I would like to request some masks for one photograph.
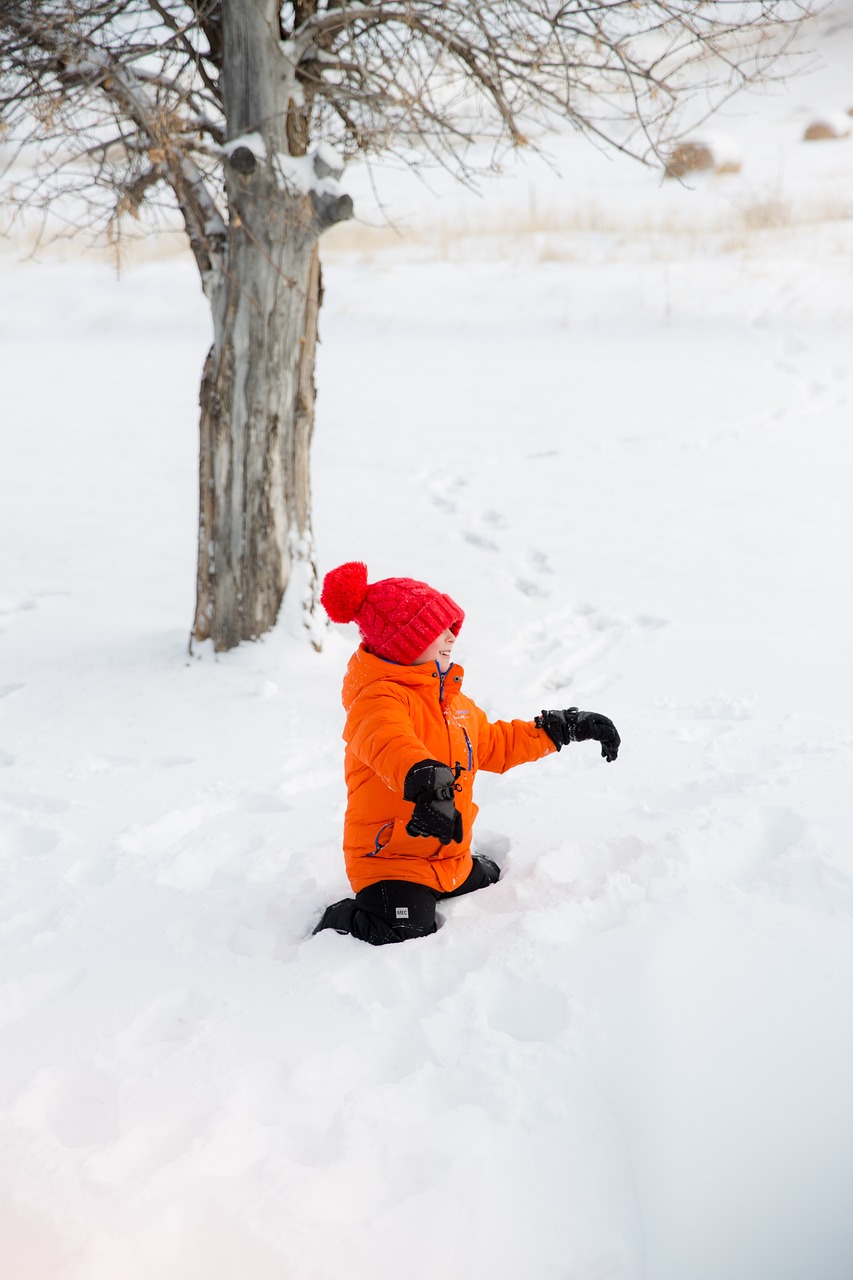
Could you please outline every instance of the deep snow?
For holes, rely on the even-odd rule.
[[[808,110],[841,108],[849,27],[833,28],[830,66],[725,122],[746,155],[744,174],[680,189],[564,138],[553,144],[587,190],[568,199],[598,230],[539,229],[531,204],[557,210],[558,179],[533,165],[486,199],[489,234],[458,235],[485,207],[439,183],[436,211],[403,179],[387,182],[395,217],[408,199],[419,234],[372,250],[329,240],[314,461],[315,523],[323,569],[359,556],[372,574],[422,576],[460,600],[468,615],[457,649],[470,692],[496,717],[576,703],[614,716],[625,747],[610,767],[590,744],[478,784],[479,844],[506,868],[498,887],[445,906],[436,937],[381,950],[310,929],[323,905],[343,893],[340,679],[356,636],[334,627],[320,656],[302,640],[292,606],[268,639],[221,657],[186,653],[194,583],[197,385],[209,324],[189,260],[143,260],[119,280],[94,260],[2,261],[3,466],[0,470],[0,838],[3,848],[0,1003],[0,1272],[5,1280],[330,1280],[337,1276],[519,1280],[847,1280],[853,1255],[853,851],[850,559],[853,139],[807,146],[799,141]],[[794,212],[846,205],[847,219],[798,221]]]

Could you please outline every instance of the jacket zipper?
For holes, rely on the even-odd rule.
[[[445,680],[451,668],[444,673],[436,660],[436,667],[439,678],[439,692],[440,704],[444,703],[444,694]],[[465,740],[467,751],[467,768],[469,772],[473,770],[473,754],[472,745],[467,731],[463,729],[463,733]],[[448,739],[450,744],[450,727],[448,723]]]

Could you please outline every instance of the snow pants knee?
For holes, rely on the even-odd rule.
[[[426,936],[436,931],[436,905],[439,900],[456,897],[478,890],[496,882],[500,874],[498,865],[486,857],[475,857],[472,871],[460,887],[449,893],[441,894],[423,885],[397,880],[383,880],[362,890],[352,899],[346,899],[328,908],[315,932],[329,928],[348,933],[375,946],[401,942],[411,938]]]

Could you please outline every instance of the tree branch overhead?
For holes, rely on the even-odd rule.
[[[356,156],[395,155],[409,163],[436,162],[464,180],[494,166],[501,147],[533,146],[550,125],[567,122],[595,142],[648,162],[662,159],[685,104],[700,87],[710,110],[741,87],[771,73],[810,4],[804,0],[447,0],[0,0],[0,139],[11,143],[1,195],[20,217],[55,216],[93,235],[179,213],[211,308],[214,338],[202,377],[197,601],[192,635],[224,650],[273,626],[294,564],[308,564],[309,610],[315,608],[317,575],[310,519],[309,449],[315,404],[314,364],[322,286],[317,244],[328,227],[353,216],[352,200],[337,186],[343,164]]]

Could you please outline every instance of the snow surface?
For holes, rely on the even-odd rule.
[[[355,636],[335,627],[319,656],[302,639],[292,605],[271,637],[223,656],[186,652],[194,589],[197,386],[210,326],[190,257],[142,261],[120,279],[92,258],[20,263],[4,250],[0,341],[4,418],[0,497],[0,940],[0,1275],[11,1280],[329,1280],[340,1276],[568,1280],[847,1280],[853,1255],[853,700],[850,677],[852,226],[814,213],[850,200],[853,140],[816,148],[799,142],[802,121],[820,100],[846,110],[850,5],[835,6],[831,65],[741,115],[744,173],[687,188],[557,139],[567,180],[532,166],[486,200],[517,218],[509,230],[462,236],[484,207],[437,181],[432,230],[423,191],[389,179],[387,201],[419,234],[371,250],[328,239],[314,471],[315,523],[323,570],[361,556],[374,578],[401,573],[432,580],[467,609],[458,649],[468,688],[494,717],[574,704],[612,714],[624,739],[619,761],[606,766],[590,743],[479,784],[479,848],[504,864],[499,886],[442,907],[443,926],[433,938],[380,950],[311,928],[323,906],[346,892],[339,842],[343,808],[340,682]],[[563,197],[572,217],[592,209],[587,229],[542,230],[527,197],[535,182],[538,204]],[[792,217],[751,223],[739,215],[772,201]]]
[[[262,134],[258,131],[252,131],[240,135],[223,144],[221,150],[223,155],[230,157],[237,148],[247,148],[259,161],[267,160],[267,148]]]

